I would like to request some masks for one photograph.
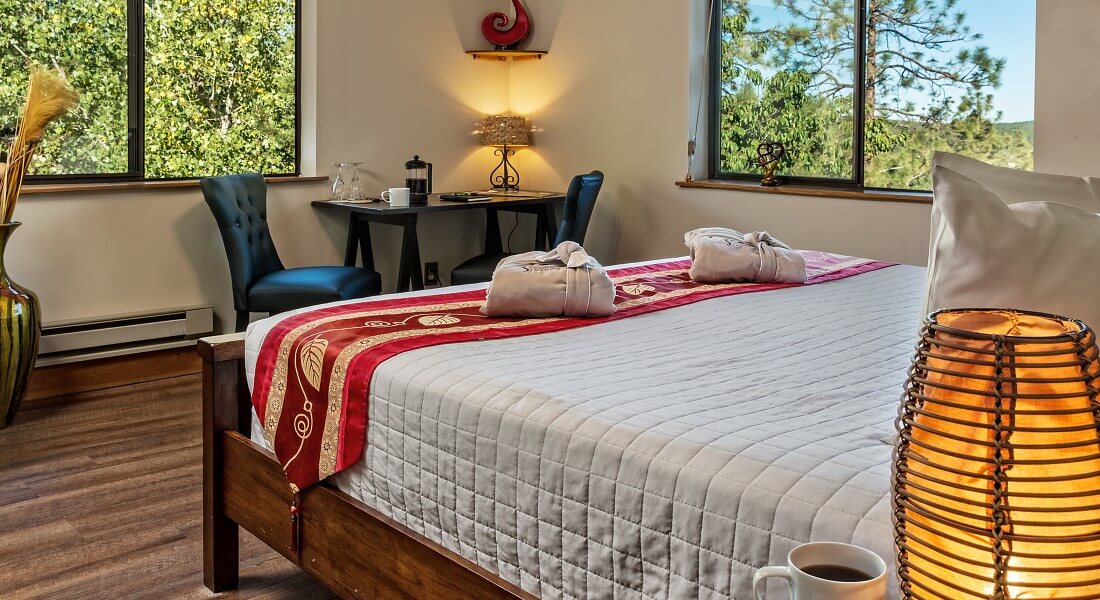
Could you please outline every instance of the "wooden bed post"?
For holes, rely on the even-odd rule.
[[[249,396],[244,371],[244,341],[243,334],[200,339],[196,348],[203,362],[203,567],[205,587],[216,593],[237,587],[239,575],[239,526],[226,515],[224,503],[224,431],[236,431],[248,436],[251,423]]]

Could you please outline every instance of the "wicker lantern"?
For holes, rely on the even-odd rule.
[[[1100,388],[1100,372],[1094,333],[1080,322],[1047,315],[1017,311],[963,310],[933,313],[922,332],[898,422],[899,437],[894,466],[894,514],[900,584],[903,598],[934,599],[1100,598]]]

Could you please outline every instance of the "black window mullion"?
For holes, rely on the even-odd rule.
[[[721,139],[722,135],[721,112],[720,108],[722,92],[721,67],[723,58],[722,53],[722,38],[723,0],[712,0],[711,5],[712,14],[711,23],[709,57],[709,75],[703,85],[700,93],[709,93],[709,121],[710,125],[708,135],[710,152],[708,157],[709,169],[708,177],[715,178],[722,174],[721,161]],[[705,89],[708,84],[709,90]]]
[[[855,9],[856,13],[855,24],[854,64],[855,80],[853,88],[854,115],[853,134],[853,177],[857,185],[865,187],[865,168],[866,164],[865,149],[866,114],[868,109],[865,102],[867,85],[866,76],[867,69],[866,60],[868,5],[867,0],[855,0]]]
[[[144,178],[145,101],[144,78],[145,64],[145,9],[144,0],[128,0],[128,62],[127,69],[128,91],[128,145],[129,175],[138,178]]]
[[[302,36],[303,4],[302,0],[295,0],[295,82],[294,91],[295,97],[294,101],[295,105],[295,141],[294,176],[302,174],[302,92]]]

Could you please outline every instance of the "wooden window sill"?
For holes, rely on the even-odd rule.
[[[747,192],[822,197],[927,204],[932,204],[932,194],[924,192],[900,192],[876,190],[863,190],[832,188],[795,184],[772,187],[764,187],[754,183],[707,179],[691,181],[677,181],[676,186],[683,188],[711,189]]]
[[[21,188],[21,195],[40,194],[93,193],[125,191],[150,191],[168,189],[198,188],[198,179],[187,179],[185,180],[139,181],[92,183],[44,183],[40,184],[28,183]],[[268,184],[302,183],[320,182],[328,180],[328,176],[281,176],[265,178]]]

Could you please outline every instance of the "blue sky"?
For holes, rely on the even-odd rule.
[[[987,46],[992,56],[1006,59],[1006,66],[1002,76],[1002,86],[993,92],[996,109],[1003,113],[1002,122],[1029,121],[1034,119],[1035,39],[1036,0],[958,0],[956,8],[966,13],[968,22],[973,32],[981,33],[984,37],[976,44]],[[761,25],[766,26],[790,19],[786,11],[775,10],[773,0],[750,0],[750,9],[753,15],[760,17]],[[919,104],[919,98],[910,97]]]
[[[1001,88],[995,91],[995,106],[1004,113],[1003,120],[1007,122],[1033,120],[1034,116],[1036,21],[1036,0],[959,0],[958,7],[968,13],[967,21],[975,32],[981,32],[984,36],[980,43],[989,47],[993,56],[1007,59]]]

